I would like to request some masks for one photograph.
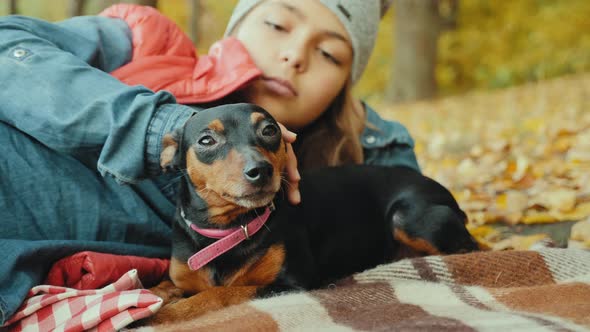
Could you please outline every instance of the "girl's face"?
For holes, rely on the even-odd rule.
[[[258,105],[269,111],[278,121],[290,129],[297,130],[311,123],[323,113],[343,88],[350,75],[353,57],[352,45],[345,29],[335,14],[317,0],[267,0],[257,6],[243,18],[233,35],[243,43],[255,63],[263,72],[263,77],[255,81],[245,89],[247,101]]]

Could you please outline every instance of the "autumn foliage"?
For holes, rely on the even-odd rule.
[[[380,105],[384,117],[397,120],[406,125],[416,140],[416,152],[423,172],[441,182],[451,190],[469,217],[469,227],[479,239],[498,249],[508,246],[525,248],[546,235],[538,234],[531,238],[519,238],[507,243],[503,237],[488,226],[495,223],[520,224],[555,223],[570,221],[583,221],[573,229],[570,245],[590,246],[590,73],[524,85],[495,92],[472,93],[459,97],[448,97],[433,101],[394,106]]]
[[[501,88],[519,84],[541,80],[567,74],[590,71],[590,1],[582,0],[550,1],[545,0],[491,1],[483,0],[460,0],[456,29],[444,31],[439,41],[439,56],[436,73],[440,95],[444,96],[474,90]],[[390,11],[382,23],[376,51],[371,60],[366,77],[361,81],[357,90],[360,95],[379,97],[389,79],[392,49],[396,46],[392,39],[393,16]]]

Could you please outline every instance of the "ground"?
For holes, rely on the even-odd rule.
[[[480,92],[430,101],[391,106],[373,103],[385,118],[397,120],[407,126],[416,141],[416,153],[423,172],[449,188],[469,217],[469,229],[479,240],[499,250],[508,248],[525,249],[544,238],[549,237],[559,246],[582,247],[590,248],[590,73],[529,84],[524,86],[490,92]]]

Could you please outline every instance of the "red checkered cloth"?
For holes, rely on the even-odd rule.
[[[16,314],[5,325],[11,332],[24,331],[114,331],[122,328],[137,320],[147,317],[155,313],[162,306],[162,300],[148,290],[144,289],[138,277],[137,270],[130,270],[115,282],[101,289],[93,290],[80,290],[69,288],[46,285],[42,285],[32,288],[23,304]]]

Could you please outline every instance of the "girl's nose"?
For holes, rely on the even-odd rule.
[[[297,72],[301,72],[305,70],[306,66],[305,54],[303,50],[300,50],[296,48],[290,48],[290,49],[283,51],[281,55],[281,61],[288,66],[293,68]]]

